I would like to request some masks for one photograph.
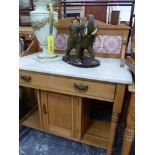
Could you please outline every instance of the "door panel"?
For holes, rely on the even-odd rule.
[[[47,93],[47,100],[49,113],[48,118],[49,116],[48,120],[49,118],[49,124],[50,124],[71,130],[72,112],[72,108],[71,97],[66,95],[61,95],[54,93]]]
[[[43,115],[43,122],[44,130],[45,130],[54,134],[59,135],[64,137],[75,138],[77,137],[77,132],[79,135],[79,129],[80,125],[77,123],[79,115],[79,106],[81,99],[80,97],[76,97],[68,95],[60,94],[51,92],[41,91],[41,100]]]

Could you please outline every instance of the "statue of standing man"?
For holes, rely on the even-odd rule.
[[[72,20],[71,23],[72,23],[69,27],[69,33],[70,31],[69,36],[67,46],[65,57],[69,57],[70,53],[70,52],[74,47],[76,51],[76,57],[77,57],[76,61],[77,63],[81,63],[80,56],[81,48],[82,34],[81,35],[82,29],[82,25],[80,23],[80,19],[76,18]]]

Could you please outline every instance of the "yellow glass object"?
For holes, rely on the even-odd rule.
[[[51,35],[49,35],[47,39],[48,43],[48,53],[54,53],[54,37]]]

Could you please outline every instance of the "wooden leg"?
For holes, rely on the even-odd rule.
[[[111,124],[110,135],[109,139],[108,148],[106,154],[107,155],[112,155],[113,149],[113,145],[116,133],[117,126],[119,117],[119,114],[117,113],[113,113],[112,116]]]
[[[128,93],[130,92],[126,90],[123,104],[122,111],[120,116],[120,120],[121,124],[120,133],[123,134],[124,132],[125,127],[126,123],[127,113],[128,113],[129,103],[131,95],[131,93]]]
[[[121,84],[117,84],[116,90],[115,99],[113,106],[112,118],[111,123],[110,133],[108,145],[106,155],[112,155],[113,153],[113,146],[116,133],[117,125],[118,125],[119,115],[121,111],[123,102],[124,95],[125,89],[125,85]]]
[[[41,105],[41,101],[40,94],[40,90],[36,89],[37,100],[38,104],[39,116],[40,123],[41,129],[42,130],[43,130],[43,126],[42,113],[41,108],[42,110]]]
[[[135,100],[134,102],[135,98],[135,94],[133,92],[131,95],[129,106],[127,118],[127,125],[124,132],[123,140],[122,151],[121,155],[129,155],[131,147],[131,145],[133,141],[134,137],[135,123]]]

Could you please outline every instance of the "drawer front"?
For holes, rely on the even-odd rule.
[[[45,90],[56,92],[60,92],[66,94],[75,95],[83,97],[86,97],[100,99],[104,99],[109,101],[113,101],[114,100],[115,88],[115,84],[111,84],[107,83],[90,81],[86,80],[82,80],[71,78],[61,77],[45,74],[36,73],[32,72],[24,71],[20,71],[20,85],[23,86],[35,88]]]

